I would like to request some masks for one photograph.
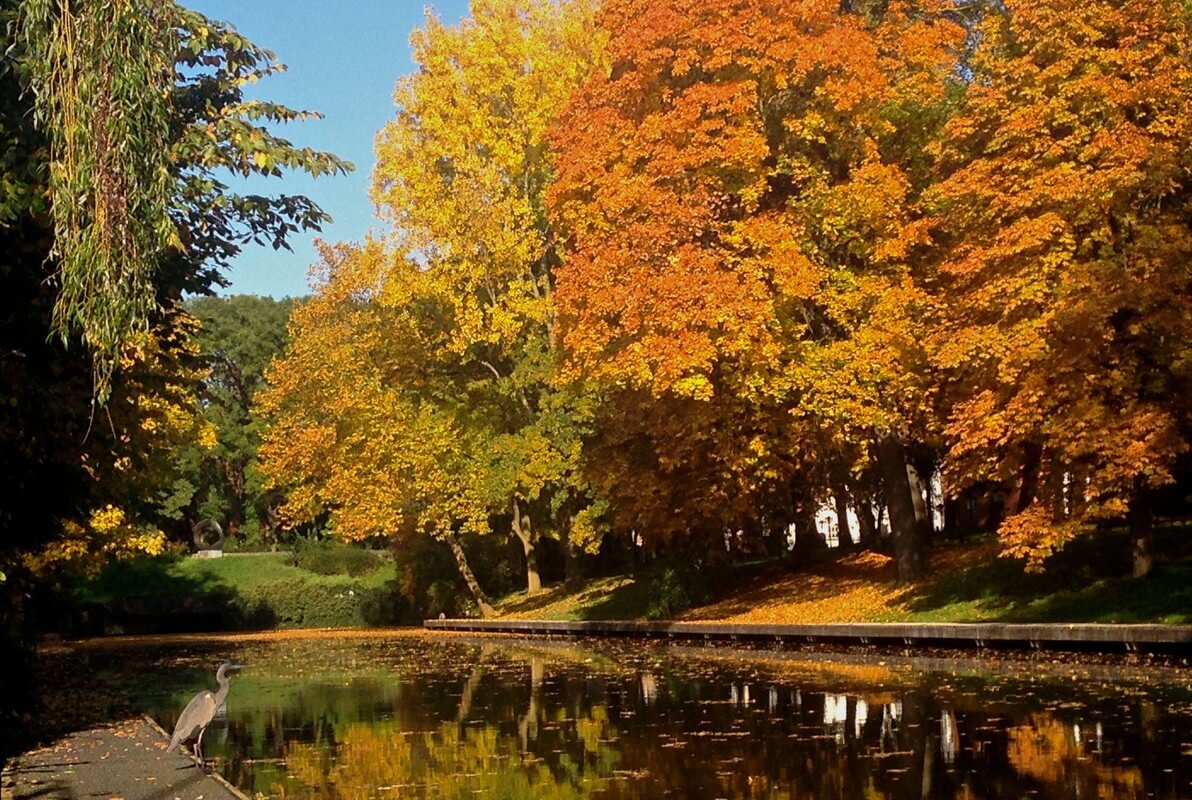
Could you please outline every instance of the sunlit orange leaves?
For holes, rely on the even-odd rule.
[[[941,267],[944,304],[934,346],[935,358],[952,378],[950,474],[958,485],[993,479],[1037,488],[1003,527],[1008,552],[1038,560],[1072,536],[1081,521],[1120,517],[1131,502],[1145,507],[1147,490],[1170,481],[1174,458],[1187,447],[1191,288],[1186,269],[1192,250],[1188,221],[1188,153],[1192,151],[1192,75],[1188,18],[1180,2],[1067,1],[1046,3],[1008,2],[1005,13],[989,13],[982,25],[963,113],[949,123],[942,147],[944,178],[934,190],[940,242],[947,242]]]
[[[532,517],[534,529],[597,549],[602,534],[620,530],[652,546],[778,538],[832,497],[838,518],[871,505],[891,524],[901,580],[914,577],[919,535],[931,526],[921,480],[943,463],[946,493],[980,492],[1009,554],[1037,564],[1090,525],[1145,507],[1147,493],[1170,482],[1192,426],[1192,304],[1189,169],[1192,164],[1192,36],[1181,0],[961,3],[950,0],[572,0],[483,0],[457,28],[430,21],[412,42],[420,71],[398,82],[396,116],[380,134],[373,195],[390,229],[374,242],[327,250],[319,293],[295,318],[297,341],[275,370],[268,408],[277,420],[265,454],[292,492],[287,510],[295,519],[326,513],[344,534],[358,536],[400,528],[482,531]]]
[[[551,135],[559,175],[548,196],[567,243],[558,292],[562,344],[569,372],[601,381],[612,393],[608,418],[631,421],[610,432],[634,457],[597,445],[610,460],[593,466],[594,480],[633,509],[645,530],[752,525],[764,496],[779,497],[789,515],[792,484],[805,496],[824,493],[827,465],[835,458],[846,473],[861,459],[879,429],[921,436],[930,428],[927,361],[921,350],[930,300],[912,280],[930,239],[919,202],[928,179],[922,142],[938,127],[965,33],[939,2],[904,3],[844,10],[839,2],[769,2],[614,0],[603,5],[599,20],[609,33],[610,70],[593,76],[562,110]],[[666,419],[678,407],[704,428],[680,433],[684,421]],[[638,428],[645,418],[660,423],[654,431]]]
[[[962,35],[959,27],[934,14],[940,6],[899,4],[878,21],[842,12],[835,2],[752,3],[623,0],[605,5],[600,20],[610,33],[611,73],[594,76],[564,110],[553,134],[560,176],[551,191],[552,207],[565,226],[570,248],[560,276],[559,305],[565,321],[564,341],[574,369],[618,384],[698,396],[717,363],[744,358],[776,359],[773,337],[814,335],[803,320],[785,320],[784,302],[794,297],[808,306],[831,286],[836,250],[859,260],[894,261],[926,237],[906,216],[910,182],[902,165],[879,152],[897,126],[885,114],[906,81],[918,81],[909,93],[922,95],[926,81],[941,98],[950,55]]]

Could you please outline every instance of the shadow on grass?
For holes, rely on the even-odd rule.
[[[395,579],[379,585],[368,585],[355,578],[329,584],[324,576],[292,568],[285,574],[268,575],[261,582],[250,582],[252,569],[267,567],[252,560],[223,576],[213,571],[174,568],[179,564],[167,558],[145,558],[110,564],[98,577],[71,587],[57,627],[67,636],[84,636],[114,633],[137,634],[180,633],[228,630],[254,630],[284,627],[375,627],[407,621],[409,607]]]
[[[1139,580],[1130,576],[1129,540],[1123,531],[1109,531],[1078,539],[1049,560],[1043,573],[1027,573],[1020,562],[999,558],[984,559],[940,575],[909,590],[904,603],[919,621],[1079,622],[1192,622],[1192,559],[1183,529],[1167,529],[1158,536],[1158,550],[1163,555],[1150,575]]]
[[[656,582],[667,570],[667,561],[642,568],[634,574],[592,579],[578,583],[557,584],[532,595],[520,594],[504,598],[497,608],[502,615],[535,616],[551,619],[569,621],[586,621],[627,620],[652,618],[651,611],[659,618],[670,618],[658,613],[660,589]],[[720,608],[719,603],[732,603],[746,585],[758,585],[764,591],[781,592],[781,587],[770,585],[778,576],[789,573],[789,563],[783,559],[763,559],[717,567],[714,586],[706,576],[698,576],[694,573],[676,577],[672,575],[672,580],[689,581],[692,585],[684,587],[689,597],[700,598],[701,608]],[[752,602],[756,595],[750,595],[748,599]]]
[[[788,562],[764,562],[717,569],[710,601],[682,614],[685,620],[718,620],[774,611],[776,621],[799,622],[804,609],[821,616],[835,603],[841,615],[851,621],[983,622],[1137,622],[1192,623],[1192,537],[1187,527],[1170,526],[1156,532],[1157,565],[1148,577],[1137,580],[1130,575],[1129,539],[1124,531],[1105,531],[1078,539],[1048,561],[1045,573],[1026,573],[1021,562],[997,557],[998,544],[992,537],[962,544],[944,544],[932,549],[928,577],[910,586],[897,586],[893,561],[872,553],[839,554],[835,559],[820,559],[793,569]],[[531,596],[509,598],[499,607],[503,614],[564,620],[644,619],[652,606],[652,576],[648,570],[635,575],[593,580],[579,586],[558,585]],[[856,606],[851,598],[870,599],[875,591],[887,604],[871,609]]]
[[[171,569],[173,562],[166,558],[141,558],[129,561],[109,564],[96,578],[76,585],[70,591],[66,619],[62,620],[63,633],[73,636],[100,635],[107,633],[177,633],[210,630],[267,627],[276,622],[265,608],[254,608],[228,583],[211,574],[185,575]]]
[[[649,577],[639,576],[625,582],[612,591],[601,595],[583,598],[583,604],[576,619],[587,620],[610,620],[642,618],[646,616],[650,603],[651,588]]]
[[[558,584],[531,595],[522,594],[506,599],[500,604],[499,611],[504,616],[512,615],[547,614],[549,618],[570,621],[628,619],[639,618],[646,614],[649,598],[649,581],[629,576],[594,579],[578,584]]]

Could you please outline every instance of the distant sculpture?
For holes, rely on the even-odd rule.
[[[225,538],[223,530],[219,523],[212,519],[205,519],[195,524],[192,529],[193,537],[195,544],[200,551],[217,550],[221,548]]]
[[[240,664],[235,664],[228,660],[217,669],[216,677],[219,689],[214,693],[208,690],[201,691],[189,702],[177,721],[167,752],[171,752],[185,744],[193,744],[193,751],[201,766],[205,766],[201,745],[203,734],[226,699],[229,687],[228,672],[242,668]]]

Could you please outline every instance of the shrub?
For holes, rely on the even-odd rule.
[[[268,552],[276,550],[276,541],[267,536],[257,521],[251,519],[246,521],[235,536],[229,534],[223,544],[224,553],[249,553]]]
[[[434,618],[442,614],[451,617],[467,615],[472,604],[468,591],[461,579],[454,559],[446,545],[429,537],[419,537],[403,544],[394,552],[398,575],[396,586],[405,602],[407,620],[415,623],[427,618]],[[474,550],[468,549],[470,561]],[[468,541],[468,545],[474,545],[475,541]]]
[[[421,623],[422,618],[414,612],[407,598],[402,595],[396,582],[391,581],[380,587],[365,588],[359,591],[361,614],[367,626],[389,626]]]
[[[252,627],[269,626],[285,628],[314,627],[359,627],[377,625],[392,625],[404,621],[406,606],[392,584],[380,587],[366,587],[352,584],[331,586],[299,580],[286,580],[261,585],[247,592],[240,598],[242,618]]]
[[[682,564],[678,565],[664,563],[656,567],[650,580],[645,615],[647,619],[661,619],[674,617],[690,608],[707,602],[710,596],[710,592],[707,581],[702,571],[695,564]]]
[[[359,548],[323,540],[309,540],[299,545],[295,551],[295,561],[297,566],[308,571],[323,575],[339,575],[344,574],[355,577],[371,573],[381,566],[380,558],[373,552]]]
[[[52,616],[46,625],[57,624],[61,633],[73,635],[98,635],[107,632],[143,633],[309,627],[347,627],[391,625],[421,621],[394,579],[380,586],[375,578],[366,586],[363,581],[338,578],[327,580],[284,564],[279,556],[229,557],[218,562],[203,562],[201,570],[172,569],[172,561],[161,558],[111,564],[100,575],[71,588],[68,607],[45,611]],[[361,551],[379,563],[377,556]]]

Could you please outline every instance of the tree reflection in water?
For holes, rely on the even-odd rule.
[[[1081,797],[1099,798],[1106,797],[1146,797],[1141,770],[1135,765],[1113,765],[1104,763],[1087,753],[1080,723],[1064,724],[1046,714],[1029,716],[1027,724],[1016,726],[1009,730],[1008,758],[1011,764],[1022,774],[1031,776],[1044,785],[1073,786],[1073,793]]]
[[[579,798],[729,797],[734,798],[1103,798],[1192,797],[1192,679],[1186,671],[1168,670],[1159,682],[1140,672],[1080,673],[1080,667],[1064,668],[1049,679],[1034,663],[1000,671],[926,672],[873,660],[833,663],[801,656],[597,642],[583,648],[529,642],[409,637],[400,640],[269,643],[243,647],[236,657],[250,664],[228,703],[228,724],[211,738],[223,774],[243,788],[262,794],[318,798],[430,797]],[[185,665],[204,663],[204,652],[110,654],[107,669],[168,727],[189,685]],[[164,687],[150,677],[164,675],[177,682]]]

